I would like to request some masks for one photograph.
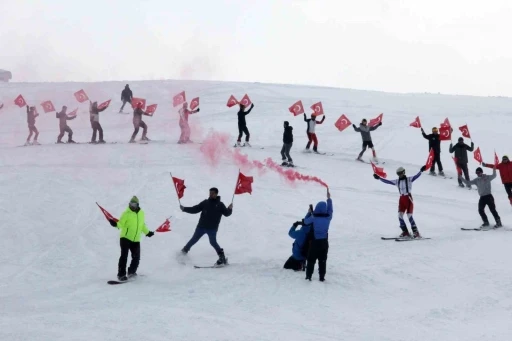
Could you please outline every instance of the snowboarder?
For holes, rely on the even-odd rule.
[[[402,232],[399,238],[409,238],[411,237],[404,219],[406,213],[413,232],[413,238],[421,238],[421,237],[413,217],[413,213],[414,205],[412,195],[412,183],[417,180],[426,169],[426,166],[422,166],[419,172],[412,177],[407,177],[403,167],[399,167],[396,172],[399,178],[395,180],[389,180],[382,178],[377,174],[373,174],[374,178],[382,182],[390,185],[397,186],[400,196],[398,206],[398,215],[400,227]]]
[[[140,237],[142,233],[148,237],[151,237],[155,234],[147,228],[145,221],[145,214],[139,205],[139,200],[135,195],[130,200],[128,208],[123,213],[118,221],[113,220],[109,220],[111,226],[118,228],[120,231],[120,243],[121,253],[118,265],[118,273],[117,277],[119,281],[125,281],[129,278],[137,276],[136,272],[138,268],[140,259]],[[131,262],[128,268],[128,276],[126,276],[126,270],[128,255],[129,251],[131,254]]]
[[[90,114],[90,118],[91,126],[93,130],[92,138],[91,139],[91,143],[95,144],[98,143],[106,143],[103,139],[103,131],[101,126],[99,122],[99,113],[105,110],[107,107],[101,108],[103,109],[98,109],[98,105],[97,102],[90,102],[90,106],[89,110]],[[97,132],[99,132],[99,140],[97,143],[96,140]]]
[[[25,145],[29,145],[31,144],[36,145],[40,145],[41,144],[37,141],[39,133],[36,127],[35,126],[35,119],[38,115],[35,107],[29,107],[27,104],[26,108],[27,114],[27,120],[29,132]],[[34,137],[32,144],[30,140],[33,134],[35,134]]]
[[[56,114],[56,118],[59,119],[59,125],[60,133],[58,136],[57,143],[63,143],[61,140],[65,133],[66,131],[68,134],[68,143],[77,143],[72,139],[73,133],[73,132],[67,123],[68,120],[72,120],[76,118],[76,116],[70,117],[66,114],[67,108],[68,107],[64,106],[63,105],[61,112],[57,112]]]
[[[319,274],[319,278],[322,283],[325,279],[326,269],[326,264],[329,246],[328,239],[329,226],[333,215],[333,205],[329,189],[327,189],[327,201],[322,201],[318,202],[314,210],[311,204],[307,215],[304,217],[304,225],[312,225],[314,233],[311,243],[307,259],[306,277],[305,279],[310,281],[315,267],[316,260],[318,260]]]
[[[472,152],[474,148],[474,144],[475,143],[471,142],[471,147],[464,143],[464,139],[461,137],[459,137],[458,142],[454,145],[450,144],[449,152],[454,154],[455,161],[458,169],[464,173],[465,180],[469,182],[469,173],[467,163],[468,165],[468,158],[467,153],[468,151]],[[458,176],[458,182],[460,187],[464,187],[463,181],[461,181],[461,176]],[[471,189],[471,185],[466,183],[467,187]]]
[[[131,104],[133,98],[133,94],[127,83],[121,94],[121,100],[123,103],[120,109],[119,113],[123,113],[122,112],[126,103],[130,103]]]
[[[459,175],[459,180],[467,185],[476,185],[480,197],[478,205],[478,211],[483,221],[482,227],[488,227],[489,223],[488,218],[484,211],[486,206],[488,206],[494,218],[496,223],[495,228],[502,227],[501,221],[496,208],[493,195],[491,193],[491,181],[496,178],[497,174],[494,167],[492,175],[488,175],[484,174],[482,168],[478,167],[475,172],[477,176],[477,178],[470,180],[463,179],[461,175]]]
[[[511,205],[512,205],[512,164],[509,159],[507,155],[502,156],[502,162],[497,165],[497,167],[493,164],[482,163],[483,167],[493,168],[497,168],[500,172],[500,176],[508,197]]]
[[[189,143],[191,143],[190,136],[190,129],[188,121],[190,113],[191,114],[197,113],[201,110],[198,107],[197,109],[192,111],[188,109],[188,104],[189,103],[185,102],[182,107],[179,111],[180,119],[179,124],[181,132],[180,138],[178,142],[178,144]]]
[[[433,162],[430,171],[430,175],[436,176],[435,169],[437,164],[439,171],[439,176],[445,176],[443,171],[443,167],[441,161],[441,144],[439,132],[437,127],[432,127],[432,134],[426,135],[422,127],[420,131],[425,139],[429,140],[429,151],[433,149],[434,157]]]
[[[378,161],[375,149],[372,140],[370,132],[375,130],[382,125],[382,121],[375,125],[371,127],[367,127],[367,120],[363,119],[360,124],[359,128],[354,125],[353,123],[353,127],[356,132],[360,132],[363,140],[362,149],[357,158],[357,160],[362,161],[362,157],[367,148],[368,147],[372,149],[373,161],[377,163]]]
[[[312,230],[310,225],[304,225],[304,221],[296,221],[292,226],[289,231],[289,236],[295,240],[292,247],[292,257],[291,255],[284,265],[284,269],[291,269],[295,271],[305,271],[305,265],[307,256],[309,251],[310,245],[312,238]],[[297,226],[302,226],[298,231]]]
[[[221,202],[221,198],[218,194],[218,188],[211,188],[209,192],[209,198],[192,207],[185,207],[180,204],[180,208],[184,213],[194,214],[201,213],[198,224],[192,237],[180,252],[185,255],[190,251],[191,247],[199,241],[204,234],[208,235],[211,246],[215,249],[219,257],[216,263],[217,266],[219,266],[227,264],[227,259],[225,256],[224,251],[217,242],[216,238],[222,215],[229,217],[232,213],[233,204],[231,204],[227,207]]]
[[[325,114],[323,117],[321,121],[316,121],[316,116],[313,112],[308,120],[306,113],[304,113],[304,120],[307,124],[307,129],[306,131],[308,139],[308,142],[305,149],[308,153],[312,142],[313,142],[313,152],[318,153],[317,149],[318,147],[318,140],[315,132],[316,124],[321,124],[323,123],[325,119]]]
[[[245,116],[249,114],[252,110],[254,107],[254,103],[252,103],[251,106],[248,111],[243,111],[245,110],[245,106],[243,104],[239,104],[239,110],[237,114],[238,116],[238,129],[239,133],[236,146],[241,147],[241,139],[244,133],[246,134],[245,142],[243,146],[251,146],[249,142],[250,136],[249,130],[248,130]]]
[[[134,109],[133,116],[133,121],[134,131],[129,142],[130,143],[135,143],[135,138],[137,135],[140,127],[144,128],[143,129],[142,138],[141,136],[141,141],[149,141],[149,140],[146,135],[147,133],[147,129],[148,129],[146,124],[143,120],[142,122],[142,117],[145,113],[142,109],[142,103],[138,103],[136,108]]]
[[[290,155],[290,151],[292,147],[293,143],[293,127],[289,125],[289,121],[284,121],[284,122],[283,145],[281,150],[282,162],[282,166],[286,166],[293,167],[293,161]]]

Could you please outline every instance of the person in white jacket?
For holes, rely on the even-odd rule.
[[[323,123],[325,119],[325,114],[321,121],[316,121],[316,117],[315,113],[311,114],[311,118],[308,119],[305,113],[304,114],[304,120],[307,124],[307,131],[308,142],[306,146],[306,152],[307,150],[308,152],[312,142],[313,142],[313,151],[317,153],[319,152],[317,151],[318,145],[318,141],[315,130],[316,126],[316,124],[321,124]]]

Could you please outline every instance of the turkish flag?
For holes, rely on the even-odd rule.
[[[425,165],[426,169],[430,169],[433,163],[434,159],[434,152],[432,148],[431,148],[429,152],[428,158],[426,163]]]
[[[421,128],[421,124],[419,116],[414,120],[415,121],[411,123],[410,126],[417,128]]]
[[[335,127],[341,132],[352,124],[345,114],[342,114],[339,118],[335,123]]]
[[[500,164],[500,162],[497,154],[496,153],[495,151],[494,153],[494,163],[496,167]]]
[[[478,146],[477,148],[474,152],[474,158],[477,162],[481,163],[483,162],[481,152]]]
[[[74,94],[74,95],[76,99],[79,103],[82,103],[90,99],[88,97],[87,95],[83,89],[78,91]]]
[[[459,127],[459,129],[462,133],[462,136],[467,138],[471,138],[468,128],[468,126],[466,125]]]
[[[41,105],[42,106],[45,113],[53,112],[56,111],[54,106],[52,102],[50,101],[44,101],[46,102],[42,102]]]
[[[154,231],[159,232],[167,232],[171,231],[171,224],[169,220],[169,218],[167,218],[164,223],[163,223]]]
[[[380,177],[385,178],[387,177],[387,175],[382,167],[377,167],[372,161],[371,163],[373,170],[373,172],[376,174]]]
[[[185,102],[186,102],[186,98],[185,91],[183,91],[173,97],[173,107],[179,106]]]
[[[100,110],[108,107],[111,101],[110,98],[109,100],[98,105],[97,108],[100,109]]]
[[[300,115],[300,114],[304,113],[304,108],[301,100],[299,100],[290,107],[289,110],[294,116]]]
[[[71,112],[66,115],[69,117],[73,117],[77,116],[77,114],[78,108],[77,108]]]
[[[157,104],[151,104],[153,105],[148,105],[144,114],[144,115],[149,116],[153,116],[153,115],[155,112],[157,108]]]
[[[315,116],[325,115],[324,114],[323,107],[321,102],[319,102],[312,105],[311,108],[314,112]]]
[[[377,118],[371,119],[368,125],[370,127],[376,126],[378,124],[382,122],[383,114],[382,112]]]
[[[250,177],[243,175],[240,171],[239,174],[235,191],[235,194],[242,194],[247,193],[252,194],[252,189],[253,177]]]
[[[15,100],[14,101],[14,102],[17,106],[21,108],[27,105],[26,101],[25,100],[21,94],[18,96],[17,96]]]
[[[441,126],[441,127],[439,130],[440,137],[440,141],[444,141],[451,140],[451,130],[452,132],[451,126]]]
[[[451,128],[451,125],[448,118],[447,117],[443,123],[441,123],[441,128]]]
[[[228,100],[227,105],[230,108],[239,103],[237,99],[236,99],[232,94]]]
[[[197,98],[192,99],[190,103],[190,110],[192,110],[192,111],[196,109],[199,105],[199,97],[195,97]]]
[[[104,215],[107,220],[113,220],[117,222],[120,220],[114,217],[107,211],[96,202],[96,203]]]
[[[173,181],[176,191],[178,198],[180,199],[184,196],[184,192],[186,188],[185,183],[184,185],[184,180],[174,177],[172,177]]]
[[[242,99],[241,98],[240,104],[244,105],[245,107],[249,107],[252,103],[252,102],[247,94],[246,93]]]
[[[139,104],[142,104],[142,107],[140,107],[144,110],[146,106],[146,99],[138,98],[132,98],[131,105],[133,109],[137,108]]]

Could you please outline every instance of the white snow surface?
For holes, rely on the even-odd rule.
[[[478,191],[457,188],[455,167],[448,151],[449,142],[443,142],[442,161],[451,180],[431,177],[426,172],[414,184],[415,218],[421,233],[432,240],[407,242],[381,241],[380,236],[398,236],[397,189],[373,179],[371,165],[354,161],[361,147],[361,137],[351,127],[340,133],[333,124],[344,113],[356,124],[384,112],[383,125],[372,134],[378,155],[390,179],[401,165],[413,176],[427,159],[428,143],[410,123],[419,115],[427,133],[448,116],[455,129],[454,142],[460,134],[457,127],[467,123],[476,145],[480,147],[485,161],[493,162],[494,148],[500,157],[511,152],[509,135],[512,122],[512,100],[508,98],[486,98],[429,94],[397,94],[343,89],[266,84],[183,81],[129,82],[135,96],[159,105],[154,117],[144,119],[149,125],[148,138],[159,141],[147,145],[127,144],[132,131],[131,115],[118,114],[123,83],[0,83],[0,100],[6,104],[0,112],[0,174],[2,229],[0,244],[0,340],[260,340],[423,340],[512,340],[512,247],[512,213],[499,177],[491,184],[504,229],[486,232],[464,232],[461,227],[477,228],[481,222],[477,211]],[[309,205],[325,199],[325,188],[314,182],[297,181],[292,184],[270,169],[264,172],[242,165],[241,172],[254,177],[253,193],[235,196],[233,216],[222,219],[218,238],[231,264],[223,269],[193,269],[193,265],[211,265],[218,259],[206,236],[191,250],[184,266],[175,256],[193,234],[199,216],[181,213],[169,174],[185,179],[186,189],[182,204],[191,207],[207,197],[209,187],[217,186],[226,205],[230,203],[240,164],[225,152],[215,166],[206,161],[199,144],[178,145],[178,108],[172,108],[172,96],[185,89],[188,99],[199,96],[201,112],[190,117],[194,142],[204,141],[213,131],[229,135],[229,148],[237,136],[236,109],[225,107],[231,93],[240,99],[247,92],[256,106],[247,119],[253,147],[241,150],[252,160],[271,158],[280,163],[283,123],[287,119],[295,129],[292,156],[301,174],[318,176],[330,186],[335,212],[330,229],[326,283],[318,282],[317,266],[311,283],[304,280],[306,275],[281,268],[291,253],[290,225],[304,216]],[[113,98],[110,108],[100,114],[106,140],[119,143],[102,145],[55,145],[59,125],[54,113],[44,114],[38,105],[41,146],[20,147],[28,135],[25,110],[14,106],[13,99],[21,93],[32,106],[51,99],[56,107],[80,108],[77,120],[69,121],[76,141],[89,142],[91,133],[87,103],[78,104],[72,94],[82,88],[98,103]],[[117,217],[122,213],[132,195],[138,195],[152,231],[172,214],[172,231],[141,239],[142,256],[136,282],[110,287],[106,282],[116,277],[119,252],[119,231],[110,226],[96,205],[96,201]],[[328,156],[301,153],[306,142],[303,116],[292,117],[287,108],[300,98],[307,107],[321,100],[327,117],[323,125],[316,126],[321,150],[335,154]],[[470,152],[470,176],[477,166]]]

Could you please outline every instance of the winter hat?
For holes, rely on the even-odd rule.
[[[461,137],[459,137],[458,140],[458,142],[462,142],[465,140]]]
[[[475,174],[476,173],[483,173],[483,169],[480,167],[476,168]]]
[[[284,121],[284,125],[287,126],[289,126],[289,122],[288,121]]]
[[[139,204],[139,199],[135,196],[133,196],[130,201],[130,203],[135,203]]]

